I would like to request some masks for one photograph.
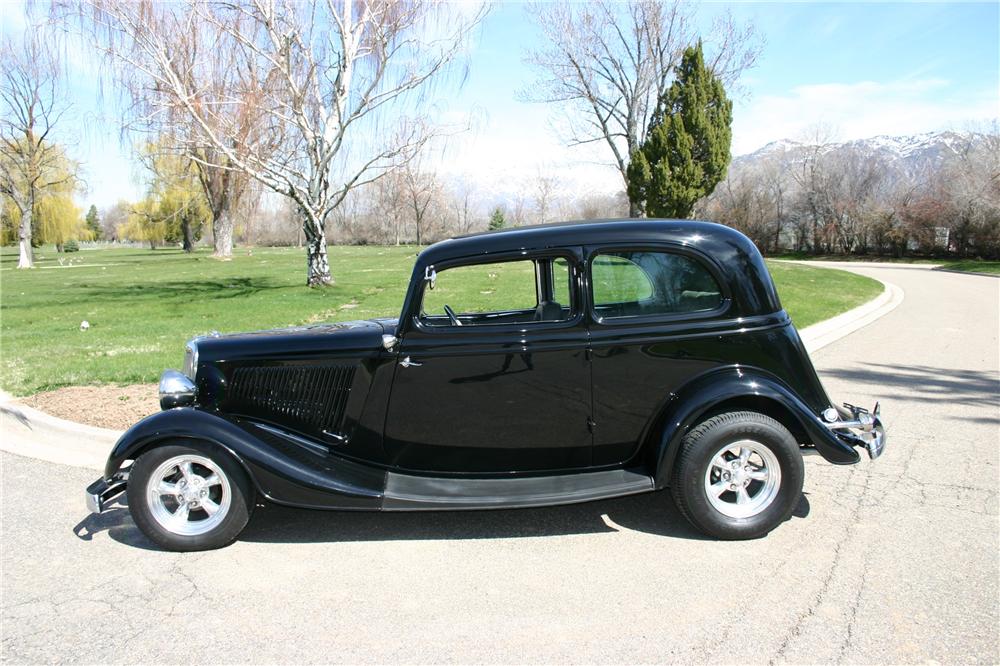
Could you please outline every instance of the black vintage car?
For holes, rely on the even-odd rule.
[[[669,488],[681,512],[701,531],[724,540],[760,537],[788,518],[800,498],[804,478],[803,451],[810,448],[835,465],[859,462],[858,448],[877,458],[886,443],[877,408],[833,407],[779,298],[759,252],[746,237],[728,227],[693,221],[625,220],[545,225],[463,236],[436,243],[418,255],[400,317],[198,338],[188,342],[184,372],[165,371],[160,386],[162,411],[132,426],[114,446],[103,476],[87,489],[88,506],[96,513],[126,488],[129,509],[138,527],[157,544],[172,551],[224,547],[247,525],[257,497],[281,504],[317,509],[405,511],[529,507],[590,501]]]

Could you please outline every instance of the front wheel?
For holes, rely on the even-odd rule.
[[[756,412],[743,411],[720,414],[708,419],[689,432],[682,441],[679,458],[674,467],[671,484],[674,500],[683,515],[697,528],[707,534],[722,539],[749,539],[763,536],[790,517],[800,499],[804,480],[804,466],[798,444],[787,429],[771,417]]]
[[[143,533],[162,548],[172,551],[195,551],[219,548],[231,544],[248,522],[254,504],[254,490],[244,470],[230,455],[217,447],[199,443],[159,446],[144,453],[134,462],[130,471],[127,493],[129,510],[136,524]]]

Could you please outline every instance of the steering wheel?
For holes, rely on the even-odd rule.
[[[449,305],[445,304],[443,308],[445,312],[454,326],[463,326],[462,322],[458,319],[457,315]]]

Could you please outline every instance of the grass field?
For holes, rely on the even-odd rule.
[[[329,253],[336,285],[327,289],[306,289],[304,250],[289,248],[255,248],[251,257],[240,249],[232,261],[219,263],[202,250],[190,256],[173,249],[100,249],[60,255],[50,248],[40,249],[34,271],[16,271],[16,248],[2,248],[0,257],[0,387],[18,396],[68,385],[155,382],[163,368],[180,366],[186,339],[213,330],[228,332],[289,326],[309,323],[399,315],[417,247],[332,247]],[[844,272],[772,262],[771,268],[784,305],[798,326],[804,327],[874,298],[882,289],[877,282]],[[463,294],[470,303],[493,290],[503,292],[505,281],[517,277],[514,271],[491,278],[492,284],[468,283]],[[89,331],[79,330],[83,320],[90,322]]]
[[[789,253],[773,256],[772,259],[803,261],[850,261],[862,263],[871,262],[878,262],[912,264],[935,264],[944,269],[961,271],[1000,274],[1000,261],[994,261],[977,259],[934,258],[918,257],[904,257],[900,258],[869,256],[819,255],[813,255],[803,252]]]
[[[947,263],[942,267],[952,270],[967,272],[972,272],[996,274],[1000,274],[1000,261],[961,260]]]

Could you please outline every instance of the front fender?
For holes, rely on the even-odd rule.
[[[135,459],[147,448],[164,441],[192,440],[212,443],[225,449],[245,468],[260,493],[278,503],[317,508],[378,509],[384,487],[384,472],[345,460],[316,455],[296,444],[293,438],[269,433],[242,419],[225,417],[190,407],[180,407],[159,412],[140,421],[125,432],[112,449],[105,467],[104,479],[113,479],[127,459]]]
[[[780,381],[761,371],[752,368],[728,367],[702,375],[685,385],[668,403],[663,420],[662,433],[653,463],[656,474],[657,488],[666,485],[683,437],[717,406],[728,401],[741,398],[762,398],[778,404],[790,413],[798,422],[810,441],[827,461],[836,464],[855,464],[861,457],[852,446],[840,440],[805,403]]]

